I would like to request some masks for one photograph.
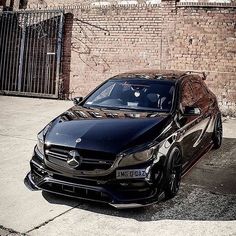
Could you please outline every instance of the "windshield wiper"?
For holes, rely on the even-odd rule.
[[[167,111],[158,110],[144,109],[132,107],[113,107],[97,106],[95,105],[91,106],[87,106],[83,105],[84,108],[91,109],[108,110],[113,110],[128,111],[126,110],[131,111],[146,112],[152,112],[159,113],[159,112],[163,113],[163,112],[167,113]]]
[[[130,111],[145,112],[160,112],[158,111],[146,109],[135,108],[125,107],[108,107],[110,108],[106,107],[102,107],[104,108],[100,108],[98,109],[105,110],[115,110],[126,111]]]
[[[82,107],[87,109],[91,109],[94,110],[94,108],[90,106],[83,105]]]

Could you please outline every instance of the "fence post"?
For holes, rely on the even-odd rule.
[[[21,90],[22,78],[23,64],[25,44],[26,28],[26,20],[27,20],[25,16],[22,13],[22,17],[24,17],[22,33],[22,35],[20,45],[21,43],[20,50],[19,64],[18,79],[18,91],[20,92]]]

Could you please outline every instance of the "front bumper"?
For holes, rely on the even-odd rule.
[[[116,180],[114,175],[106,176],[106,178],[82,178],[64,175],[48,168],[43,162],[40,162],[38,158],[33,157],[30,164],[31,166],[31,170],[25,178],[24,182],[27,187],[32,190],[43,190],[49,192],[71,197],[81,199],[105,203],[107,203],[112,206],[120,209],[142,207],[161,201],[165,197],[164,193],[161,189],[160,184],[155,185],[143,179],[121,180]],[[158,182],[161,182],[161,178],[159,178]]]

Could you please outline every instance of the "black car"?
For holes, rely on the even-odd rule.
[[[32,159],[30,163],[31,170],[25,178],[26,185],[32,190],[40,189],[50,192],[78,198],[108,203],[118,208],[123,208],[145,206],[176,195],[180,186],[181,176],[207,151],[211,148],[219,148],[222,141],[222,126],[221,115],[215,95],[209,90],[204,82],[205,75],[194,72],[168,71],[139,71],[120,74],[104,82],[85,98],[76,98],[74,106],[50,122],[38,135],[38,142],[35,147]]]

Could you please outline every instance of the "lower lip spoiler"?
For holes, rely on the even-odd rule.
[[[140,208],[148,205],[139,204],[135,203],[119,204],[113,204],[109,203],[110,206],[111,204],[111,206],[116,208],[119,209],[125,209],[136,208]],[[156,202],[152,203],[152,204],[156,204],[154,203]]]
[[[47,192],[55,193],[61,195],[67,196],[70,197],[74,197],[80,199],[88,200],[97,202],[101,202],[106,203],[117,209],[121,209],[138,208],[145,207],[159,202],[165,198],[165,196],[164,192],[161,192],[156,198],[156,200],[149,201],[145,201],[145,199],[143,203],[128,203],[130,202],[124,203],[119,203],[105,202],[97,200],[80,197],[74,196],[72,196],[68,194],[51,191],[49,189],[45,189],[37,186],[32,178],[31,173],[28,173],[24,180],[24,182],[27,188],[34,191],[35,190],[43,190]]]
[[[118,203],[119,204],[107,203],[113,207],[117,208],[118,209],[125,209],[136,208],[140,208],[155,204],[159,202],[165,198],[165,195],[163,191],[158,197],[158,199],[157,200],[150,203],[143,204],[137,203],[122,203],[120,204]]]
[[[32,179],[31,175],[32,174],[28,173],[24,180],[24,183],[28,189],[32,191],[36,190],[40,190],[40,188],[36,185]]]

